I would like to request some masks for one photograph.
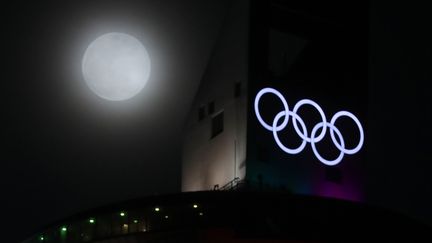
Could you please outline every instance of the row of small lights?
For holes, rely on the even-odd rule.
[[[62,226],[60,230],[62,233],[66,233],[67,232],[67,228],[66,226]],[[96,222],[97,221],[93,218],[90,218],[88,222],[91,224],[95,224]],[[159,212],[162,210],[158,207],[155,207],[154,210],[155,212]],[[125,217],[126,215],[126,213],[122,211],[119,215],[122,217]],[[43,235],[39,237],[40,241],[44,241],[45,239],[45,237]],[[192,208],[196,209],[198,208],[198,204],[193,204]],[[138,223],[138,220],[136,219],[132,221],[136,224]],[[167,215],[165,215],[165,219],[167,219],[170,217]],[[198,215],[203,216],[203,213],[201,212],[198,213],[200,214]],[[125,226],[126,225],[127,227],[127,224],[123,225]]]

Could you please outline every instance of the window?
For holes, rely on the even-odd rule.
[[[198,113],[198,121],[200,121],[204,119],[205,115],[205,106],[201,105],[199,108]]]
[[[327,167],[325,171],[326,180],[332,182],[339,184],[343,183],[342,182],[342,173],[340,169],[336,167]]]
[[[214,113],[215,111],[215,103],[216,102],[212,101],[208,103],[208,114],[210,115]]]
[[[213,138],[217,136],[219,134],[223,132],[224,128],[224,113],[223,111],[213,117],[212,120],[212,125],[211,138]]]

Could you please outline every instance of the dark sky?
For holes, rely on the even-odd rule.
[[[226,1],[168,1],[81,1],[45,1],[16,3],[9,9],[10,15],[5,16],[11,38],[6,40],[8,57],[13,62],[2,79],[2,120],[1,187],[8,235],[18,235],[18,239],[46,224],[87,208],[146,195],[180,191],[181,148],[180,143],[182,127],[213,46],[217,38],[226,8]],[[125,102],[104,101],[89,91],[83,80],[80,68],[82,56],[89,43],[100,35],[107,32],[124,32],[135,36],[144,42],[152,62],[152,76],[144,90],[137,97]]]
[[[432,22],[432,17],[428,12],[426,6],[391,2],[371,1],[370,15],[369,82],[369,130],[370,135],[368,149],[368,187],[372,189],[369,193],[369,197],[373,202],[422,219],[432,224],[432,158],[431,153],[432,143],[430,139],[432,132],[431,124],[432,110],[431,94],[432,66],[432,32],[428,30]]]
[[[0,185],[2,193],[2,232],[3,242],[14,242],[43,225],[85,209],[108,203],[151,194],[180,191],[180,142],[182,126],[217,37],[226,9],[226,2],[218,0],[206,1],[147,0],[143,1],[93,1],[86,3],[75,1],[40,1],[22,2],[16,1],[3,9],[8,13],[2,17],[8,34],[3,36],[5,70],[2,75],[1,156]],[[426,7],[379,3],[374,2],[370,9],[370,29],[369,135],[368,153],[370,174],[367,187],[373,188],[370,197],[373,202],[432,222],[432,201],[431,110],[432,50],[431,17]],[[142,37],[149,52],[154,68],[150,82],[139,96],[127,102],[113,103],[102,100],[90,93],[83,82],[79,67],[83,51],[91,41],[104,32],[123,31]]]

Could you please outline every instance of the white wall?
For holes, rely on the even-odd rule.
[[[231,1],[226,17],[216,44],[192,106],[184,128],[182,167],[182,191],[211,190],[217,184],[221,187],[236,177],[244,178],[245,174],[247,113],[246,114],[247,90],[248,36],[248,0]],[[215,137],[211,139],[212,117],[220,112],[224,112],[224,131]],[[235,86],[237,82],[241,82],[241,97],[234,97]],[[199,122],[198,117],[199,107],[205,105],[205,118]],[[208,103],[215,101],[215,113],[208,115]]]

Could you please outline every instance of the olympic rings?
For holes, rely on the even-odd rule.
[[[304,150],[306,143],[311,143],[312,150],[318,160],[324,164],[330,166],[338,165],[342,160],[345,154],[351,155],[357,153],[362,148],[364,141],[364,133],[363,128],[358,118],[348,111],[340,111],[333,115],[329,123],[324,113],[320,106],[315,102],[309,99],[302,99],[296,103],[292,111],[290,111],[287,102],[282,94],[278,91],[272,88],[264,88],[259,91],[255,98],[254,106],[257,119],[264,128],[272,132],[276,143],[280,149],[289,154],[297,154]],[[281,111],[275,116],[271,125],[267,124],[260,115],[259,108],[259,102],[262,96],[268,93],[276,95],[281,101],[285,109]],[[358,127],[360,134],[359,142],[354,148],[350,149],[345,148],[344,138],[339,130],[335,125],[336,120],[344,116],[351,118]],[[309,138],[304,121],[297,113],[302,105],[311,105],[317,110],[323,120],[314,126]],[[320,155],[316,147],[316,143],[320,142],[326,134],[327,128],[330,130],[331,139],[340,152],[339,156],[333,160],[327,160]],[[284,130],[287,125],[291,116],[293,119],[293,125],[295,130],[299,137],[303,140],[299,147],[293,149],[285,146],[279,139],[278,132]],[[278,124],[279,120],[283,117],[283,121],[279,126]],[[321,131],[317,137],[316,135],[319,128]],[[339,142],[335,136],[335,132],[339,140]],[[301,131],[298,125],[299,122],[301,129]]]

